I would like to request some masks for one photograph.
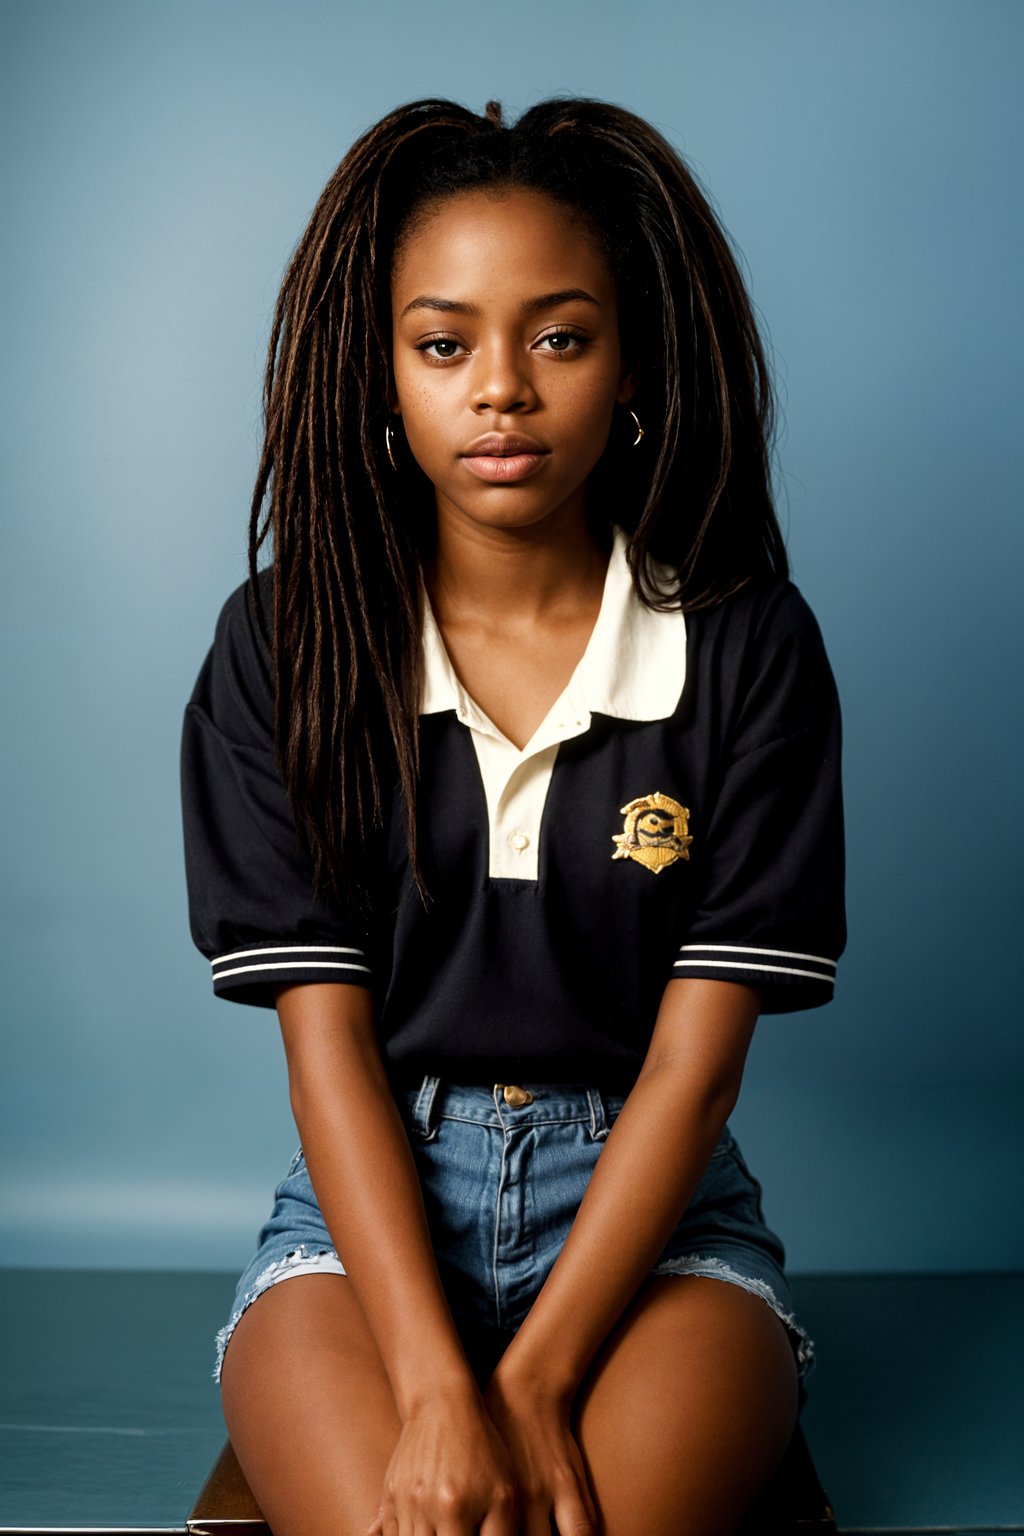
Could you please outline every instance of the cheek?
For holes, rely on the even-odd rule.
[[[565,400],[574,407],[577,414],[589,422],[600,421],[610,421],[615,406],[618,389],[618,370],[612,366],[610,361],[604,361],[601,368],[567,379],[565,386]]]
[[[432,428],[452,414],[453,404],[448,398],[450,391],[445,389],[442,382],[429,376],[425,377],[422,369],[400,366],[394,369],[394,380],[398,411],[403,417],[408,430],[415,432],[417,424],[430,423]]]
[[[613,423],[615,404],[614,394],[602,382],[596,387],[573,387],[568,391],[565,403],[565,414],[569,435],[575,442],[579,451],[596,461],[604,449]]]
[[[413,388],[399,394],[399,401],[403,426],[407,440],[417,457],[434,455],[450,433],[450,412],[445,409],[444,402],[431,392]]]
[[[452,455],[452,412],[436,392],[417,383],[406,382],[404,386],[400,378],[396,376],[397,405],[403,434],[409,451],[425,475],[435,484],[443,475]]]

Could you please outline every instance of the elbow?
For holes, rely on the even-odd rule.
[[[738,1101],[742,1079],[742,1071],[730,1072],[700,1085],[694,1096],[694,1109],[709,1123],[713,1123],[719,1130],[724,1125],[735,1108]]]
[[[645,1064],[637,1083],[647,1080],[659,1084],[672,1100],[676,1112],[686,1117],[689,1123],[701,1123],[714,1128],[717,1134],[734,1110],[739,1097],[743,1072],[742,1064],[717,1063],[713,1071],[695,1071],[693,1062],[683,1057],[664,1057]]]
[[[742,1071],[721,1085],[715,1094],[711,1095],[710,1106],[720,1118],[720,1123],[724,1125],[735,1108],[738,1101],[742,1080]]]

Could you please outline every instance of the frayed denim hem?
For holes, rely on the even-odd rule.
[[[282,1258],[274,1261],[260,1272],[227,1323],[216,1335],[216,1361],[213,1373],[214,1382],[220,1382],[225,1353],[231,1337],[238,1322],[247,1309],[267,1290],[281,1281],[308,1273],[332,1273],[342,1275],[346,1273],[336,1253],[330,1249],[317,1249],[310,1245],[301,1244]]]
[[[814,1369],[815,1347],[807,1332],[800,1327],[792,1313],[785,1310],[768,1283],[758,1278],[745,1276],[721,1259],[710,1255],[697,1255],[689,1257],[667,1260],[652,1269],[653,1275],[691,1275],[716,1279],[736,1285],[765,1301],[783,1324],[789,1334],[793,1347],[800,1379],[804,1381]]]

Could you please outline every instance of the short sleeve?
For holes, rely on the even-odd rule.
[[[776,592],[742,641],[742,687],[737,688],[731,739],[724,748],[717,792],[704,833],[704,848],[693,850],[700,863],[697,900],[671,972],[674,977],[701,977],[741,982],[759,989],[765,1013],[794,1011],[824,1004],[832,999],[837,963],[845,944],[843,819],[840,771],[841,723],[834,680],[815,619],[796,589],[787,584]]]
[[[257,630],[247,586],[241,588],[224,604],[212,648],[202,668],[185,715],[181,759],[185,856],[192,936],[198,948],[210,960],[215,993],[239,1001],[273,1007],[275,986],[296,982],[343,982],[371,985],[365,933],[352,919],[315,893],[310,862],[297,834],[288,796],[277,767],[273,731],[273,691],[266,650]]]

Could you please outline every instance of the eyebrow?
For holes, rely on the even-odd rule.
[[[601,308],[599,301],[585,290],[578,288],[567,288],[523,301],[520,307],[523,314],[532,314],[573,302],[583,302]],[[400,319],[412,311],[423,309],[439,312],[471,316],[478,316],[480,312],[477,306],[467,303],[438,296],[420,295],[404,307]]]

